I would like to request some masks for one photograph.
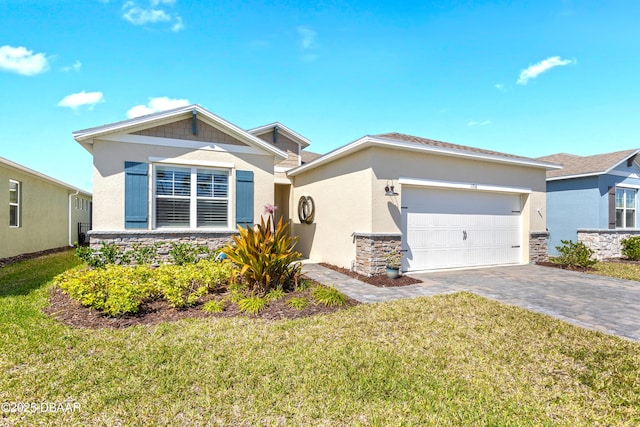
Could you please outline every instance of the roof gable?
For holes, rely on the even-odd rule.
[[[547,171],[547,180],[566,179],[605,174],[609,172],[624,162],[634,157],[640,150],[638,149],[626,150],[589,156],[583,156],[561,153],[547,156],[539,157],[538,160],[556,163],[564,165],[562,170],[551,170]]]
[[[257,136],[258,135],[263,135],[267,133],[273,133],[276,128],[278,133],[281,133],[287,136],[287,137],[300,145],[304,148],[310,145],[311,141],[306,138],[300,134],[292,130],[279,122],[276,122],[261,126],[247,130],[247,132]]]
[[[367,135],[351,143],[330,152],[289,172],[288,175],[294,176],[299,173],[319,166],[368,147],[375,146],[386,147],[425,153],[493,162],[549,169],[561,168],[557,164],[520,156],[454,144],[400,133],[387,133],[375,135]]]
[[[275,162],[284,159],[288,156],[276,147],[247,132],[196,104],[151,114],[105,125],[73,132],[74,139],[91,152],[94,139],[122,133],[144,135],[144,131],[155,128],[158,133],[161,129],[166,138],[173,138],[174,134],[166,135],[167,125],[184,121],[191,121],[196,118],[196,123],[204,123],[211,128],[216,129],[218,133],[210,133],[212,139],[222,134],[229,136],[226,141],[210,141],[213,142],[226,143],[230,141],[255,147],[267,152],[275,157]],[[182,139],[194,139],[188,137],[181,132]]]

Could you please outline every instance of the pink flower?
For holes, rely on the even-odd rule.
[[[266,214],[273,215],[277,209],[277,206],[269,204],[266,204],[264,208],[264,214]]]

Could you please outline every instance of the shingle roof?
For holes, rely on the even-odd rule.
[[[637,153],[639,149],[632,149],[621,151],[588,156],[581,156],[564,153],[560,153],[537,158],[541,161],[557,163],[563,165],[563,169],[557,170],[547,170],[547,178],[557,178],[574,176],[579,175],[598,175],[606,172]]]
[[[434,147],[438,147],[450,150],[454,150],[464,152],[483,154],[513,159],[530,160],[535,160],[535,159],[499,152],[472,147],[449,143],[416,136],[394,132],[375,135],[372,137],[388,139],[399,141],[418,143]]]
[[[310,162],[322,156],[322,154],[317,153],[305,150],[302,150],[301,155],[301,160],[303,164],[306,163]]]

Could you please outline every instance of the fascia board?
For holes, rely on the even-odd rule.
[[[338,148],[310,162],[286,172],[288,176],[294,176],[311,169],[345,156],[362,148],[372,140],[369,136],[365,136],[344,146]]]
[[[300,146],[301,144],[305,148],[311,144],[311,141],[306,138],[298,133],[292,130],[279,122],[275,122],[265,125],[261,126],[247,130],[247,132],[253,134],[258,135],[270,130],[272,130],[274,126],[278,126],[279,131],[282,130],[284,134],[291,138],[295,140],[299,140]]]
[[[419,143],[405,142],[399,142],[394,140],[383,138],[375,138],[370,136],[366,136],[335,150],[311,162],[287,172],[289,176],[293,176],[344,156],[353,152],[369,146],[378,146],[427,153],[480,160],[513,165],[543,168],[548,170],[555,169],[561,169],[562,166],[553,163],[522,159],[515,159],[492,155],[455,150],[438,147],[428,146]]]
[[[628,160],[630,158],[636,155],[640,152],[640,150],[636,150],[631,154],[622,159],[621,161],[613,165],[609,168],[605,170],[602,174],[606,174],[608,173],[624,162]]]
[[[26,173],[55,184],[63,187],[69,190],[83,194],[92,197],[92,193],[86,191],[44,174],[4,158],[0,156],[0,163],[4,164],[8,166],[16,169],[24,173]]]
[[[275,156],[279,160],[283,160],[287,158],[287,154],[281,150],[252,135],[233,124],[210,112],[197,104],[157,113],[112,124],[94,128],[73,132],[74,139],[80,143],[92,144],[93,139],[109,134],[123,132],[127,129],[146,124],[155,123],[178,117],[186,113],[190,113],[194,110],[206,118],[205,122],[232,136],[237,138],[242,141],[260,148]],[[87,149],[87,145],[83,144]]]
[[[532,160],[504,157],[503,156],[480,153],[430,146],[424,144],[409,142],[399,142],[394,140],[383,138],[372,138],[372,141],[378,145],[387,146],[394,148],[406,149],[414,151],[431,153],[456,157],[475,159],[493,162],[541,168],[549,170],[557,169],[561,169],[563,166],[552,163]]]

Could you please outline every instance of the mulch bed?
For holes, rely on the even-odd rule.
[[[0,267],[23,261],[32,259],[40,257],[44,255],[56,253],[65,251],[70,250],[69,246],[55,248],[37,252],[24,254],[12,257],[4,258],[0,258]]]
[[[566,266],[564,266],[560,264],[552,262],[536,262],[536,265],[539,265],[547,267],[563,269],[572,271],[585,272],[594,271],[595,269],[591,267]]]
[[[369,277],[359,274],[348,269],[325,263],[320,263],[321,266],[325,267],[359,280],[378,287],[398,287],[421,283],[421,281],[407,276],[402,276],[396,279],[390,279],[385,275],[381,275]]]
[[[241,316],[258,319],[271,320],[293,319],[335,312],[360,303],[348,297],[346,305],[328,307],[321,304],[314,304],[309,288],[304,291],[287,293],[285,298],[275,301],[270,301],[265,308],[256,316],[240,312],[236,304],[227,304],[224,312],[211,314],[202,311],[202,305],[208,300],[206,299],[187,309],[176,309],[171,307],[164,301],[151,301],[142,305],[139,314],[116,317],[110,317],[94,309],[82,306],[57,287],[52,287],[50,294],[50,304],[43,311],[50,316],[65,324],[77,328],[91,328],[95,329],[104,328],[120,329],[138,325],[152,325],[164,322],[171,322],[188,318],[229,317],[237,317]],[[309,301],[309,305],[300,311],[285,304],[291,297],[304,297]],[[225,293],[208,295],[209,299],[226,296]]]

